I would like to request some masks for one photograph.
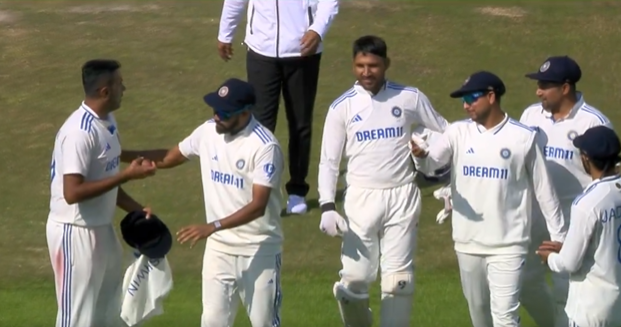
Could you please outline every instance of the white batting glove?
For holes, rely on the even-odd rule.
[[[452,201],[450,184],[448,184],[434,191],[433,194],[435,198],[444,202],[444,208],[437,214],[436,218],[437,224],[441,224],[449,217],[452,212]]]
[[[321,221],[319,227],[322,232],[332,237],[341,236],[348,231],[347,222],[337,211],[332,210],[322,213],[321,217]]]

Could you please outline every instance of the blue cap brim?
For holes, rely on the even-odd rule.
[[[537,73],[529,73],[524,76],[533,80],[545,82],[560,83],[562,82],[554,79],[549,79],[551,78],[544,76],[546,75],[540,72],[535,72]]]
[[[583,148],[584,143],[584,139],[583,135],[580,135],[576,136],[572,142],[572,143],[577,149],[582,150]]]
[[[463,87],[451,93],[450,96],[452,98],[459,98],[464,96],[465,95],[470,94],[475,92],[484,91],[480,89],[471,88],[467,87]]]

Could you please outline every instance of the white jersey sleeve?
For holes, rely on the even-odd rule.
[[[346,124],[343,112],[333,104],[329,109],[326,116],[323,131],[318,176],[319,205],[335,201],[336,190],[339,174],[340,164],[347,137]],[[335,103],[339,102],[338,98]]]
[[[548,230],[553,241],[563,242],[566,236],[567,230],[559,200],[554,187],[548,173],[545,160],[540,147],[541,142],[539,133],[535,132],[533,141],[525,159],[526,172],[528,173],[535,197],[540,207],[547,224]]]
[[[91,155],[94,144],[93,140],[90,134],[82,130],[74,130],[65,135],[61,145],[62,161],[63,162],[61,175],[74,174],[79,174],[83,176],[87,176],[91,161],[92,156]]]
[[[450,126],[446,131],[433,142],[427,149],[427,156],[424,158],[418,158],[414,157],[415,164],[418,170],[427,175],[434,175],[436,171],[446,168],[451,162],[453,154],[453,148],[451,140],[452,129]],[[415,140],[416,144],[420,143]]]
[[[418,89],[417,96],[417,101],[414,120],[420,124],[433,131],[442,133],[445,131],[449,124],[446,119],[439,114],[434,108],[425,94]]]
[[[253,172],[253,179],[252,177],[253,184],[259,185],[271,188],[280,188],[280,181],[284,168],[284,159],[280,147],[272,143],[262,148],[255,158],[255,164]]]
[[[566,272],[571,273],[575,272],[581,267],[583,259],[589,245],[599,219],[595,211],[591,210],[587,212],[583,210],[578,206],[574,205],[571,209],[571,222],[566,240],[564,243],[560,252],[550,254],[548,258],[548,265],[552,271],[561,273]]]
[[[178,144],[181,154],[185,157],[189,159],[200,156],[200,145],[202,137],[206,136],[205,125],[208,123],[205,123],[196,128],[193,132]]]

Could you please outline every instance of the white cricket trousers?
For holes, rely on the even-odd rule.
[[[280,311],[282,296],[280,276],[281,264],[281,254],[246,256],[233,255],[213,250],[207,241],[204,257],[202,276],[202,301],[203,309],[201,321],[201,327],[232,327],[234,323],[240,301],[245,308],[251,323],[251,327],[277,327],[281,326]]]
[[[520,305],[519,301],[521,281],[526,255],[476,255],[457,252],[461,281],[463,292],[468,304],[471,320],[474,327],[520,327],[519,309]]]
[[[368,293],[369,285],[377,279],[378,268],[381,273],[382,307],[381,326],[410,326],[404,319],[409,319],[409,312],[403,313],[404,318],[397,322],[393,321],[398,314],[392,315],[391,322],[385,321],[388,317],[389,305],[384,305],[391,301],[386,295],[412,298],[414,289],[414,253],[416,246],[417,227],[421,208],[420,192],[416,184],[411,183],[397,187],[388,189],[368,189],[350,186],[346,190],[344,201],[344,211],[348,220],[349,232],[343,234],[341,262],[343,267],[340,272],[341,282],[350,290],[359,294]]]
[[[533,218],[530,248],[527,256],[520,299],[522,305],[537,324],[541,326],[564,327],[571,323],[569,320],[565,311],[569,289],[569,274],[551,272],[552,286],[552,290],[546,279],[546,274],[549,270],[547,265],[541,263],[541,258],[535,253],[544,240],[550,240],[550,238],[545,221],[536,203],[533,206]],[[563,214],[567,222],[569,222],[571,207],[571,202],[561,204]]]
[[[55,222],[47,220],[46,233],[51,262],[54,273],[58,309],[55,327],[113,327],[122,326],[122,321],[120,317],[122,279],[123,275],[122,266],[122,248],[112,225],[93,227],[85,227]]]

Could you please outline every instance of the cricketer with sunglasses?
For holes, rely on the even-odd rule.
[[[567,56],[554,56],[546,59],[537,72],[525,76],[537,81],[536,95],[542,100],[524,110],[520,122],[537,130],[543,140],[543,151],[551,180],[558,194],[563,214],[568,225],[573,200],[582,193],[583,189],[592,182],[591,176],[584,170],[579,151],[571,142],[591,127],[600,126],[612,127],[610,120],[597,109],[585,102],[582,93],[576,90],[576,84],[581,78],[581,70],[576,61]],[[551,291],[546,281],[545,276],[547,270],[545,265],[541,265],[539,257],[535,253],[537,247],[545,240],[549,240],[549,236],[541,218],[541,212],[538,206],[533,206],[533,224],[531,248],[525,269],[524,284],[522,289],[521,302],[539,326],[568,326],[568,319],[564,309],[568,297],[569,277],[568,273],[552,273],[553,291]]]
[[[222,84],[218,90],[205,96],[204,100],[214,111],[214,117],[201,125],[177,145],[168,150],[138,151],[134,154],[153,160],[158,168],[173,168],[193,158],[198,158],[200,162],[207,222],[182,228],[177,234],[179,243],[190,242],[192,247],[200,239],[207,239],[203,262],[202,287],[203,311],[201,321],[201,327],[232,327],[240,300],[247,312],[253,327],[271,327],[280,326],[280,307],[281,301],[280,276],[283,233],[281,226],[281,181],[284,165],[283,153],[279,143],[273,134],[253,117],[250,110],[256,101],[254,90],[249,83],[236,79],[229,79]]]
[[[531,203],[534,197],[541,208],[552,240],[563,242],[567,232],[559,201],[548,174],[537,132],[509,117],[501,108],[500,101],[506,90],[503,81],[493,73],[481,71],[473,74],[463,83],[462,87],[449,95],[453,98],[462,98],[464,108],[471,119],[451,123],[441,138],[432,144],[425,150],[413,141],[412,152],[419,168],[424,171],[431,172],[450,163],[452,167],[451,180],[452,215],[453,238],[459,266],[463,293],[468,303],[472,324],[476,326],[520,327],[519,298],[524,266],[529,248],[531,229]]]

